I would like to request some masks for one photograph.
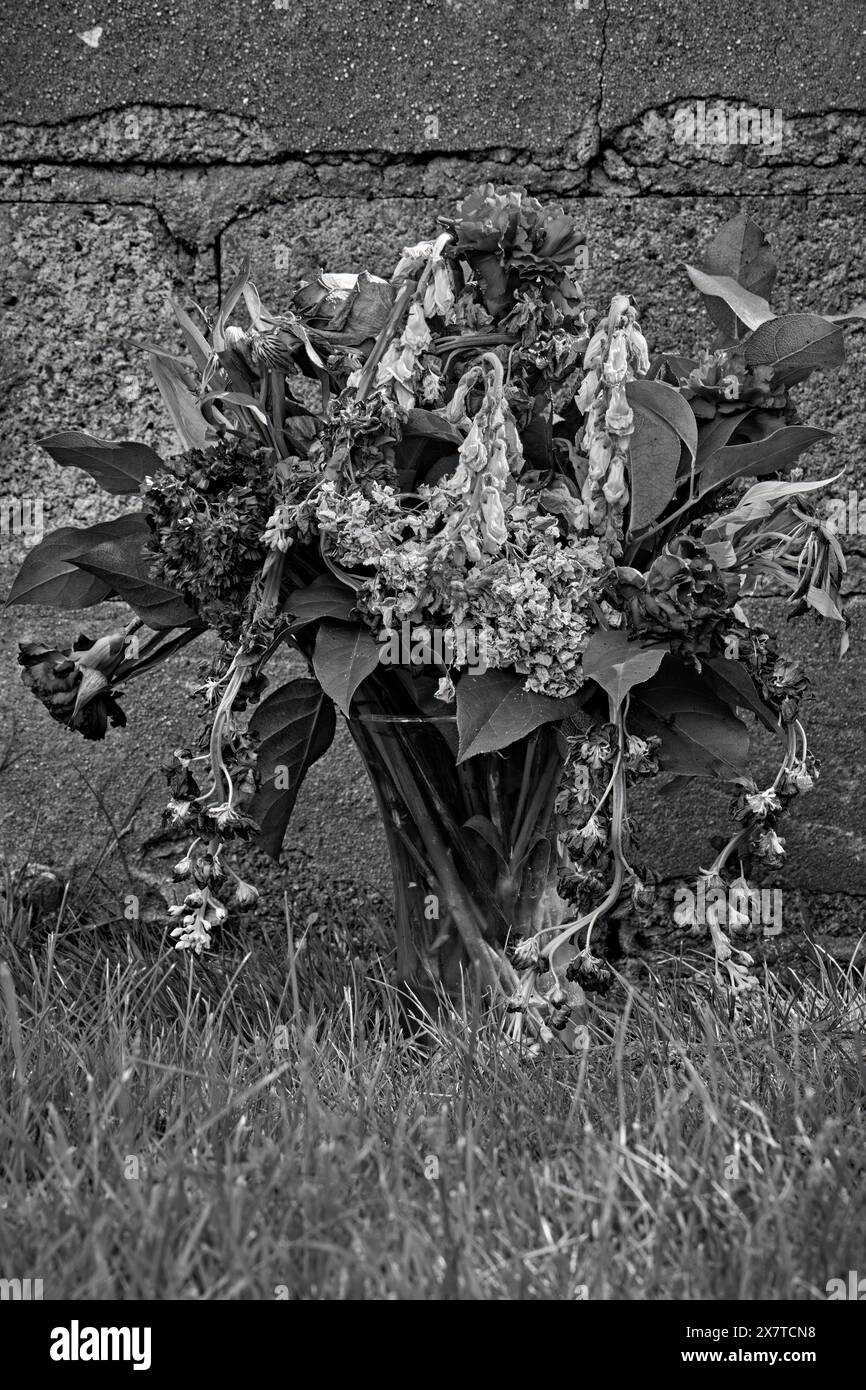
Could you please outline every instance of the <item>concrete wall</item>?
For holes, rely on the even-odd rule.
[[[45,433],[72,426],[171,448],[171,436],[136,342],[172,337],[167,290],[214,303],[242,253],[249,252],[264,301],[272,306],[319,267],[389,272],[402,244],[430,233],[435,215],[481,179],[525,184],[537,196],[558,197],[585,224],[590,250],[586,294],[600,309],[615,289],[635,294],[651,346],[687,350],[709,339],[711,329],[682,269],[728,215],[745,208],[766,227],[781,267],[774,307],[839,312],[866,299],[866,15],[854,0],[829,10],[816,0],[736,11],[721,2],[510,0],[492,7],[464,0],[358,0],[329,7],[310,1],[124,0],[108,5],[33,0],[6,10],[0,69],[0,271],[3,307],[0,495],[44,496],[47,528],[108,517],[119,508],[85,477],[60,471],[33,442]],[[64,734],[19,688],[14,643],[26,631],[67,641],[80,629],[95,634],[119,610],[107,604],[77,616],[8,609],[0,633],[0,698],[14,762],[0,774],[0,848],[65,868],[87,862],[108,832],[94,793],[121,827],[163,748],[175,746],[198,717],[189,696],[199,673],[195,655],[178,656],[173,679],[129,688],[130,728],[93,747]],[[821,940],[845,950],[861,932],[866,875],[863,537],[847,540],[853,648],[844,665],[835,664],[832,636],[805,623],[783,637],[806,661],[816,683],[808,727],[824,767],[819,787],[789,824],[788,903]],[[387,895],[387,871],[371,798],[348,740],[343,736],[309,778],[286,853],[289,886],[308,904],[333,880],[340,902],[370,911]],[[862,406],[866,385],[866,332],[850,334],[848,365],[800,390],[803,417],[836,430],[835,441],[812,459],[866,495]],[[677,802],[650,799],[645,806],[643,849],[669,873],[693,874],[707,860],[707,836],[725,821],[727,795],[700,786]],[[682,104],[718,99],[781,111],[786,130],[780,146],[691,147],[674,142],[672,116]],[[143,869],[171,846],[139,847],[157,828],[162,789],[152,781],[128,841],[131,862]],[[25,548],[16,537],[1,538],[0,591],[5,593]],[[784,629],[783,603],[768,599],[769,620]]]

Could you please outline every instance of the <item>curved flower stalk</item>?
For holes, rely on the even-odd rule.
[[[213,319],[176,310],[188,356],[147,348],[183,452],[165,461],[142,445],[111,445],[74,432],[45,442],[56,461],[85,469],[112,491],[140,492],[143,511],[70,538],[57,532],[28,555],[11,599],[85,605],[119,595],[156,634],[139,643],[137,627],[68,649],[23,645],[24,678],[57,720],[94,738],[122,719],[117,685],[149,670],[208,627],[222,643],[200,686],[206,713],[198,737],[169,764],[167,822],[191,837],[175,869],[186,896],[171,914],[176,947],[197,954],[215,944],[229,912],[251,908],[258,893],[232,866],[234,847],[252,837],[277,856],[301,782],[343,716],[370,773],[393,861],[399,978],[424,998],[461,990],[462,971],[475,968],[500,1000],[511,1037],[568,1044],[590,996],[612,985],[599,940],[612,914],[653,899],[652,869],[634,862],[628,794],[637,781],[666,772],[720,779],[732,785],[734,831],[705,876],[748,890],[754,863],[782,863],[781,815],[818,775],[799,715],[806,681],[749,619],[748,600],[767,581],[787,590],[792,612],[843,622],[839,589],[845,558],[831,527],[814,516],[795,459],[824,433],[798,424],[789,389],[821,360],[841,361],[841,330],[805,314],[750,328],[738,320],[730,233],[716,240],[711,300],[728,305],[736,334],[695,361],[662,352],[651,361],[631,296],[618,293],[591,332],[573,261],[583,236],[563,210],[488,184],[468,196],[436,237],[404,248],[392,276],[322,273],[273,312],[264,307],[244,262]],[[750,988],[749,962],[717,920],[706,922],[718,977],[737,998]],[[784,758],[772,786],[759,788],[750,771],[747,719],[757,720],[783,740]],[[268,667],[285,643],[307,659],[310,675],[268,690]]]

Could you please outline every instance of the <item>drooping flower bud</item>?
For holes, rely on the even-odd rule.
[[[495,487],[488,487],[483,490],[481,500],[481,509],[483,520],[482,532],[486,549],[493,553],[499,550],[507,538],[507,531],[501,495]]]

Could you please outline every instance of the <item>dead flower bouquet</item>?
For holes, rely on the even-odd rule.
[[[697,359],[649,350],[628,285],[600,314],[590,314],[573,270],[583,235],[563,209],[490,184],[470,194],[429,239],[403,249],[388,280],[369,274],[323,274],[266,309],[243,265],[215,315],[174,305],[185,353],[149,347],[152,370],[179,436],[180,452],[164,460],[143,444],[105,442],[74,430],[42,441],[57,463],[85,469],[111,492],[137,497],[137,509],[111,523],[54,531],[27,555],[9,599],[74,610],[119,595],[136,615],[125,628],[62,650],[28,641],[19,652],[24,681],[57,720],[93,739],[124,722],[120,687],[210,628],[220,641],[203,685],[202,730],[171,759],[167,818],[190,835],[176,872],[186,896],[172,910],[177,948],[199,953],[213,945],[229,913],[251,908],[258,893],[232,866],[231,842],[253,837],[277,857],[304,774],[331,744],[338,713],[346,722],[372,780],[393,865],[399,978],[418,993],[455,988],[470,963],[504,1001],[510,1033],[567,1040],[585,991],[604,991],[610,978],[593,932],[628,894],[639,911],[653,896],[653,867],[636,862],[628,796],[635,784],[663,773],[723,779],[732,785],[732,829],[703,875],[710,886],[744,885],[750,865],[782,861],[781,815],[817,776],[799,712],[806,682],[748,615],[748,598],[768,585],[787,594],[791,611],[840,624],[841,547],[811,500],[824,483],[803,480],[798,456],[828,432],[800,424],[790,390],[816,369],[843,361],[841,323],[811,312],[775,316],[768,302],[776,270],[762,231],[743,215],[723,226],[690,276],[716,327],[715,344]],[[749,957],[709,913],[716,979],[735,997],[754,984]],[[750,726],[758,722],[779,737],[778,773],[765,787],[750,772]],[[309,675],[269,689],[267,663],[288,642],[307,658]]]

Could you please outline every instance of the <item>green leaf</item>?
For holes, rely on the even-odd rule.
[[[752,412],[751,408],[725,413],[720,411],[710,420],[699,428],[696,467],[699,471],[710,457],[726,445],[731,437],[744,422]]]
[[[389,283],[364,271],[357,278],[354,292],[349,301],[348,313],[338,332],[333,335],[340,343],[358,346],[370,340],[375,340],[387,322],[393,306],[395,291]],[[326,332],[324,336],[331,338],[331,332]]]
[[[743,776],[747,769],[749,752],[749,732],[743,722],[734,716],[728,704],[721,700],[704,679],[678,659],[669,655],[658,673],[636,693],[630,708],[629,723],[645,734],[661,738],[659,760],[662,771],[691,776],[711,776],[730,780]]]
[[[654,414],[663,420],[676,432],[694,460],[697,449],[697,423],[690,405],[677,388],[662,382],[651,382],[639,379],[626,384],[626,394],[630,405],[644,412]]]
[[[463,829],[471,829],[488,844],[503,864],[507,867],[506,854],[501,835],[491,820],[483,815],[476,814],[463,823]]]
[[[757,482],[741,497],[735,510],[714,521],[706,531],[732,534],[743,526],[771,515],[785,498],[820,490],[836,482],[844,475],[840,473],[830,478],[798,482],[788,480]]]
[[[250,813],[260,826],[259,842],[267,853],[277,858],[304,778],[309,768],[326,752],[334,737],[336,722],[335,708],[315,679],[299,678],[289,682],[274,692],[258,706],[249,724],[249,731],[259,740],[257,769],[261,781],[250,805]]]
[[[170,299],[170,303],[194,363],[199,372],[204,372],[211,360],[213,352],[207,340],[192,319],[177,301]]]
[[[349,621],[357,597],[355,591],[342,583],[333,573],[328,572],[320,575],[307,587],[295,590],[284,603],[284,611],[304,623],[321,618],[327,618]]]
[[[667,368],[678,380],[687,380],[689,376],[699,365],[698,361],[673,354],[663,353],[657,355],[653,358],[645,380],[653,380],[659,377],[663,369]]]
[[[703,661],[704,670],[712,673],[711,685],[724,701],[736,708],[747,709],[756,715],[767,728],[778,734],[780,726],[778,718],[761,697],[750,674],[738,660],[724,658],[716,658]]]
[[[318,631],[313,656],[314,671],[324,689],[347,717],[352,698],[362,682],[379,665],[380,647],[367,627],[326,620],[322,623]]]
[[[213,338],[214,350],[219,353],[226,349],[225,330],[230,315],[240,299],[249,280],[249,271],[250,267],[248,257],[243,257],[238,273],[230,285],[222,302],[214,325]]]
[[[119,540],[111,538],[70,557],[73,564],[109,585],[112,591],[127,603],[148,626],[156,629],[189,626],[200,623],[197,615],[187,605],[178,592],[152,579],[150,573],[153,562],[144,549],[144,543],[151,535],[145,521],[142,533],[139,529],[137,544],[135,533]]]
[[[632,536],[655,520],[670,502],[675,489],[681,453],[680,441],[674,430],[658,417],[635,409],[634,414],[634,428],[629,440],[629,476],[630,504],[628,532]]]
[[[196,397],[188,382],[186,375],[177,363],[166,361],[152,352],[147,352],[151,371],[184,450],[208,448],[207,426],[196,401]]]
[[[690,461],[694,462],[697,446],[697,424],[693,411],[678,389],[658,381],[637,380],[626,384],[626,395],[634,414],[634,431],[629,440],[629,484],[631,497],[629,531],[633,533],[648,525],[662,513],[675,493],[682,443],[687,449]]]
[[[760,477],[767,473],[782,472],[792,465],[801,452],[821,440],[832,437],[831,431],[809,426],[791,425],[779,429],[769,436],[755,442],[721,448],[707,461],[700,475],[700,497],[714,488],[737,477]]]
[[[582,662],[584,673],[596,681],[619,707],[631,689],[649,680],[657,671],[668,649],[660,644],[643,646],[637,641],[630,641],[626,632],[621,629],[597,629],[590,639],[584,652]]]
[[[837,315],[822,315],[828,322],[841,325],[850,324],[859,325],[866,321],[866,303],[854,307],[854,308],[848,312]]]
[[[749,366],[768,365],[774,367],[773,382],[775,386],[789,386],[805,379],[816,369],[837,367],[844,362],[844,341],[842,329],[818,315],[797,313],[778,318],[757,328],[744,342],[743,349],[746,362]]]
[[[456,426],[441,416],[431,411],[420,408],[412,408],[407,415],[407,421],[403,432],[405,437],[412,436],[444,440],[459,447],[464,442],[464,436]]]
[[[837,621],[845,621],[844,615],[837,606],[826,589],[820,588],[814,585],[810,585],[805,596],[807,604],[814,609],[823,617]]]
[[[769,297],[778,271],[764,231],[746,214],[738,214],[723,225],[708,247],[704,259],[704,271],[713,276],[729,277],[746,291],[760,298]],[[711,295],[707,300],[707,310],[717,327],[729,338],[738,338],[738,319],[734,311],[720,298]]]
[[[137,492],[146,475],[152,474],[163,465],[160,457],[147,445],[130,441],[115,443],[78,431],[69,431],[46,437],[38,442],[59,465],[79,468],[87,472],[109,493],[123,495]]]
[[[707,309],[715,322],[718,311],[710,309],[710,301],[721,301],[747,329],[755,329],[775,317],[767,301],[760,296],[750,293],[729,276],[708,274],[696,267],[687,264],[685,268],[692,282],[707,301]]]
[[[581,696],[557,699],[527,691],[523,687],[526,678],[507,671],[492,669],[480,675],[463,675],[456,686],[457,724],[459,737],[458,764],[480,754],[494,751],[512,744],[545,723],[561,720],[580,709],[583,703]]]
[[[28,552],[17,575],[7,600],[7,604],[38,604],[66,610],[88,607],[110,597],[113,592],[111,585],[103,579],[83,571],[74,564],[72,557],[109,540],[134,549],[148,533],[142,513],[133,513],[111,521],[84,528],[64,527],[50,533],[43,541]]]

